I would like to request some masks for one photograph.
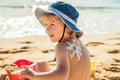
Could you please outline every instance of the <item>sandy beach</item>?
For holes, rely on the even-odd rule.
[[[49,63],[51,66],[55,66],[55,62],[51,62],[54,58],[55,56],[54,54],[55,50],[54,48],[56,43],[51,43],[51,42],[48,37],[45,37],[33,35],[33,36],[20,37],[20,38],[5,39],[1,38],[0,41],[0,73],[1,75],[5,73],[5,67],[9,66],[11,71],[15,71],[16,69],[15,64],[14,66],[13,62],[19,59],[27,59],[33,61],[40,61],[44,60],[49,61]],[[91,60],[96,60],[95,75],[96,79],[94,80],[120,80],[120,33],[115,33],[117,34],[99,34],[83,35],[81,38],[81,39],[84,43],[88,49],[91,55]],[[6,76],[3,76],[3,79],[1,78],[0,80],[1,80],[5,80],[4,77]]]

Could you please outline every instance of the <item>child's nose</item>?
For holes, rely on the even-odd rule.
[[[47,25],[46,28],[46,32],[49,32],[51,30],[50,26]]]

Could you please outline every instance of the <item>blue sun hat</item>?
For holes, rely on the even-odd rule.
[[[76,32],[80,32],[79,28],[75,25],[77,25],[77,21],[79,16],[79,12],[75,9],[75,7],[68,3],[60,1],[59,1],[57,2],[56,2],[50,5],[48,9],[46,10],[39,7],[36,7],[35,11],[35,15],[36,17],[39,21],[40,23],[40,19],[44,14],[45,13],[52,13],[56,15],[63,21],[65,25],[71,29],[72,31]]]

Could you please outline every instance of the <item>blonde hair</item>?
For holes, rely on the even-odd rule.
[[[40,21],[43,25],[48,19],[49,21],[60,20],[62,23],[62,21],[59,17],[52,13],[44,13],[42,17],[41,16]]]

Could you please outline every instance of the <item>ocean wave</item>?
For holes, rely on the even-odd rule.
[[[100,9],[120,9],[120,7],[81,7],[77,6],[78,9],[97,9],[95,10]]]
[[[0,5],[1,8],[27,8],[25,7],[29,8],[32,8],[33,5]]]
[[[120,7],[103,7],[105,6],[101,7],[97,6],[99,7],[85,7],[87,6],[84,7],[80,6],[76,6],[76,8],[83,10],[92,9],[96,10],[109,9],[116,9],[120,10]],[[20,6],[0,6],[2,8],[33,8],[34,5],[22,5]],[[45,6],[45,5],[44,4],[44,6]]]
[[[43,25],[40,25],[31,10],[32,10],[31,7],[33,5],[11,5],[7,6],[3,5],[5,6],[0,6],[0,38],[9,38],[25,36],[32,35],[40,35],[42,36],[46,35],[45,30],[46,29],[41,26]],[[111,7],[105,6],[98,6],[100,5],[94,6],[95,5],[91,6],[87,5],[88,6],[77,6],[78,10],[80,13],[80,19],[79,17],[77,26],[79,26],[80,30],[81,30],[85,33],[93,34],[100,33],[115,33],[120,32],[120,9],[119,11],[120,7],[119,6],[115,6]],[[46,8],[44,4],[42,7]],[[24,7],[27,7],[31,9],[27,9]],[[103,10],[105,9],[112,9],[110,10]],[[93,9],[95,10],[90,10]]]

